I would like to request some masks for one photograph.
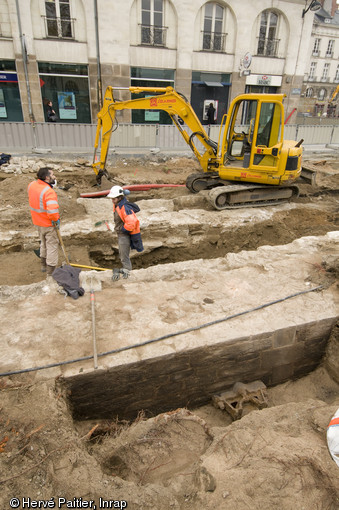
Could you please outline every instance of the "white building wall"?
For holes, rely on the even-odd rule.
[[[123,84],[130,84],[130,67],[146,67],[176,70],[176,76],[184,76],[187,82],[192,71],[215,73],[229,73],[232,77],[234,93],[245,90],[246,78],[240,74],[242,59],[248,51],[253,57],[250,69],[252,74],[282,76],[282,92],[300,85],[308,71],[312,46],[311,40],[313,15],[310,11],[302,18],[305,0],[231,0],[218,2],[225,8],[226,53],[201,52],[201,36],[205,2],[201,0],[166,0],[165,4],[166,48],[159,48],[140,46],[141,0],[97,0],[98,10],[100,61],[106,81],[110,85],[118,76]],[[29,55],[37,61],[61,63],[80,63],[95,66],[97,54],[95,23],[94,0],[70,0],[71,15],[74,19],[74,40],[47,40],[44,19],[45,9],[44,0],[19,0],[21,20]],[[21,49],[15,0],[0,0],[1,30],[6,37],[11,34],[13,39],[0,39],[0,59],[17,58],[21,55]],[[277,58],[256,56],[261,13],[266,9],[273,10],[279,14],[279,23],[277,37],[280,41]],[[325,30],[327,38],[336,38],[335,53],[338,59],[339,41],[336,28],[329,27]],[[315,27],[312,38],[319,34],[324,39],[324,27]],[[330,76],[334,78],[336,67],[331,61]],[[322,50],[326,51],[327,45],[325,41]],[[320,63],[320,73],[324,63]]]

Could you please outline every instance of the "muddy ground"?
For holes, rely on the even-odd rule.
[[[30,373],[1,378],[0,458],[1,508],[10,509],[10,498],[18,498],[22,509],[25,497],[48,502],[56,508],[81,508],[89,500],[100,509],[100,498],[112,501],[110,508],[123,508],[126,500],[129,509],[187,509],[270,510],[275,507],[281,510],[337,510],[339,506],[339,470],[327,451],[326,426],[339,405],[338,348],[338,328],[334,328],[325,360],[320,367],[307,377],[268,389],[268,408],[260,410],[248,405],[241,419],[233,422],[227,413],[210,405],[197,409],[182,409],[152,417],[142,413],[133,423],[102,420],[74,423],[54,380]],[[304,236],[318,236],[338,229],[339,158],[316,158],[307,164],[317,170],[316,187],[300,182],[301,195],[296,206],[279,210],[272,219],[227,232],[227,242],[218,243],[211,239],[199,249],[180,250],[165,246],[135,261],[135,268],[196,258],[220,257],[227,253],[255,249],[263,245],[282,245]],[[35,176],[29,167],[21,173],[5,172],[3,167],[0,171],[1,216],[0,285],[27,285],[44,279],[34,248],[38,247],[28,211],[26,189]],[[187,175],[200,169],[192,158],[169,158],[165,162],[153,157],[153,161],[117,159],[109,168],[110,175],[118,184],[147,183],[163,183],[184,184]],[[46,163],[54,166],[58,181],[58,195],[64,225],[85,218],[86,210],[78,199],[81,193],[97,191],[94,174],[86,160],[58,161],[50,157]],[[95,265],[116,263],[115,251],[100,253],[82,245],[75,239],[67,238],[67,249],[77,263]],[[130,200],[174,199],[190,195],[185,187],[131,193]],[[109,189],[112,183],[104,179],[99,190]],[[102,232],[105,243],[113,233]],[[13,305],[13,321],[20,320]],[[209,205],[199,205],[209,213]]]

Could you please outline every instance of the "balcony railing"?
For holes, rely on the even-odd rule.
[[[74,24],[75,18],[67,18],[51,17],[43,16],[45,24],[46,36],[53,38],[57,38],[74,39]]]
[[[166,46],[166,39],[167,27],[162,26],[146,25],[140,25],[141,29],[141,45],[157,46],[164,47]]]
[[[202,49],[206,51],[221,52],[225,51],[227,33],[214,32],[210,32],[202,31]]]
[[[280,40],[281,39],[261,38],[259,36],[258,41],[258,46],[257,53],[258,55],[276,57],[278,53],[278,48]]]

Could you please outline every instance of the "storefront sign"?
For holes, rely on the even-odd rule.
[[[249,76],[247,76],[246,81],[246,85],[256,85],[267,86],[280,87],[282,82],[282,78],[281,76],[273,75],[264,75],[252,74]]]
[[[15,83],[19,82],[18,81],[17,74],[15,73],[6,73],[0,72],[0,82]]]
[[[73,120],[77,118],[75,96],[73,92],[57,92],[58,99],[59,115],[60,119],[71,119]]]
[[[265,75],[263,75],[257,78],[257,85],[271,85],[271,76]]]

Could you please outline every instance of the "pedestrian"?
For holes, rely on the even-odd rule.
[[[39,168],[37,175],[37,180],[29,184],[28,189],[29,204],[33,224],[37,227],[40,239],[40,249],[41,271],[51,275],[58,264],[58,253],[59,241],[56,229],[60,229],[60,218],[57,194],[54,190],[57,181],[52,169],[48,167]]]
[[[118,238],[119,254],[122,265],[122,269],[113,269],[113,281],[119,280],[121,273],[125,279],[129,277],[132,266],[130,258],[130,249],[140,252],[144,250],[140,232],[140,224],[136,214],[140,209],[138,205],[127,200],[123,188],[119,186],[113,186],[110,191],[107,197],[112,199],[113,205],[114,222],[115,228]]]
[[[207,110],[207,116],[208,124],[214,124],[215,122],[215,111],[216,111],[214,107],[212,102],[211,102]]]
[[[53,110],[53,105],[51,100],[49,100],[47,104],[47,121],[50,122],[56,122],[57,120],[57,116],[54,109]]]

